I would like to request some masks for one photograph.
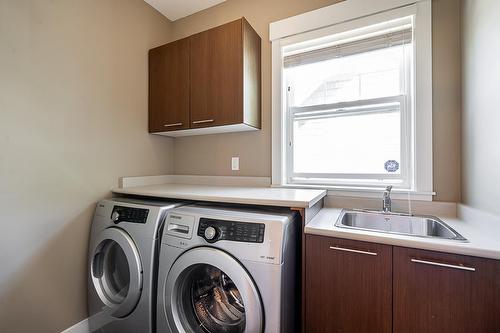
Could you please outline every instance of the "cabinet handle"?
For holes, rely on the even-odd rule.
[[[355,253],[367,255],[376,256],[379,254],[375,252],[364,251],[352,249],[336,246],[330,246],[330,249],[342,251]]]
[[[413,258],[412,257],[411,262],[423,264],[436,266],[450,268],[474,272],[475,270],[475,268],[466,266],[449,264],[437,262],[422,260]]]
[[[180,126],[184,123],[174,123],[170,124],[165,124],[164,127],[169,127]]]
[[[194,121],[191,123],[196,124],[209,123],[214,121],[214,119],[205,119],[207,120],[202,120]]]

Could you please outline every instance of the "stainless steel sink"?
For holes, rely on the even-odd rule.
[[[460,241],[468,241],[463,236],[438,218],[433,216],[413,215],[398,213],[388,213],[375,211],[357,210],[345,210],[344,208],[335,224],[337,227],[388,233],[431,238],[446,239]]]

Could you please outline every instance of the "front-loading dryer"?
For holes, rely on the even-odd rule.
[[[295,212],[283,209],[266,210],[262,209],[230,208],[202,205],[190,205],[177,208],[169,212],[165,223],[160,252],[158,282],[157,333],[294,333],[297,329],[297,250],[298,232],[300,223]]]
[[[181,203],[148,201],[119,198],[107,200],[102,200],[97,205],[92,224],[90,238],[88,264],[88,304],[90,332],[120,333],[137,332],[145,333],[154,332],[156,297],[157,264],[159,241],[162,225],[169,210],[178,207]]]

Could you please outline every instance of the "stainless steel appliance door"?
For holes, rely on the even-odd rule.
[[[172,332],[185,333],[189,332],[200,333],[262,333],[264,320],[261,299],[254,282],[250,275],[238,261],[228,254],[218,249],[206,247],[200,247],[185,252],[177,259],[171,268],[165,282],[164,295],[165,312]]]
[[[124,317],[132,312],[140,298],[142,287],[142,267],[137,249],[133,241],[127,233],[118,228],[109,228],[102,231],[93,242],[90,259],[90,272],[94,287],[101,301],[108,309],[110,314],[115,317]]]

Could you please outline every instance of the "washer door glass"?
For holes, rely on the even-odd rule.
[[[94,286],[102,302],[107,306],[112,309],[113,315],[117,317],[121,317],[130,313],[137,303],[140,296],[140,290],[142,286],[142,271],[137,250],[134,243],[126,233],[119,229],[115,228],[108,228],[99,235],[97,244],[94,250],[91,265],[91,273]]]
[[[243,300],[237,287],[228,275],[216,267],[210,265],[198,264],[190,272],[184,291],[184,299],[189,300],[184,304],[187,308],[191,307],[200,326],[207,332],[213,333],[216,332],[239,333],[244,332],[245,326],[245,309]]]
[[[218,333],[248,333],[261,332],[263,325],[263,315],[261,301],[256,286],[248,273],[242,265],[227,253],[211,248],[196,248],[181,255],[171,268],[165,283],[165,303],[167,317],[173,332]]]

